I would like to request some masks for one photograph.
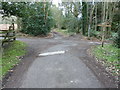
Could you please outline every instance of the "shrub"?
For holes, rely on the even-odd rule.
[[[28,7],[31,8],[28,10],[31,10],[27,12],[30,13],[29,16],[25,17],[22,17],[23,29],[21,31],[24,33],[36,36],[39,35],[45,35],[50,32],[51,27],[51,23],[50,23],[52,19],[52,17],[50,13],[50,11],[47,6],[45,9],[45,11],[43,10],[44,8],[44,4],[42,3],[35,3],[32,7]],[[32,15],[31,13],[32,11]],[[35,8],[32,8],[33,7]]]
[[[52,21],[52,16],[49,8],[51,4],[48,2],[2,2],[2,8],[4,12],[3,13],[4,17],[6,16],[10,17],[8,16],[14,16],[18,17],[22,19],[22,30],[20,30],[24,33],[33,35],[37,36],[35,35],[42,35],[40,34],[46,35],[49,31],[50,33],[51,23],[52,25],[51,19]]]
[[[115,38],[114,36],[114,45],[119,48],[120,48],[120,31],[119,29]]]
[[[99,31],[91,30],[91,36],[95,37],[99,39],[101,38],[101,32]]]

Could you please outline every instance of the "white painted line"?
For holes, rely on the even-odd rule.
[[[102,44],[102,42],[88,42],[91,44]],[[105,42],[104,44],[109,44]]]
[[[56,51],[54,52],[50,52],[39,54],[39,56],[44,56],[53,55],[64,54],[66,52],[64,51]]]
[[[101,44],[101,42],[90,42],[88,43],[95,44]]]

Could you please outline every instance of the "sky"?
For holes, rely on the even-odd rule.
[[[52,1],[54,5],[55,4],[58,8],[58,3],[62,2],[60,1],[62,0],[54,0]]]

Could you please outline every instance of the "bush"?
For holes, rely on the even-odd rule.
[[[36,36],[39,35],[45,35],[49,33],[51,28],[51,23],[50,23],[52,19],[52,17],[49,9],[47,8],[49,7],[45,8],[45,10],[46,12],[43,11],[44,5],[43,3],[34,3],[33,6],[29,7],[30,8],[28,12],[27,10],[28,14],[29,12],[28,16],[26,16],[22,17],[23,29],[22,28],[21,32],[32,35]],[[32,15],[31,13],[32,11]]]
[[[51,23],[52,25],[51,19],[52,21],[52,16],[49,8],[51,4],[48,2],[9,2],[11,3],[6,2],[2,2],[2,8],[4,12],[3,13],[4,17],[6,16],[10,17],[8,16],[14,16],[18,17],[22,19],[22,30],[20,30],[24,33],[36,36],[37,35],[42,35],[40,34],[46,35],[49,31],[50,33]]]
[[[99,31],[91,30],[91,36],[95,37],[99,39],[101,38],[101,32]]]
[[[120,31],[119,29],[115,38],[114,36],[114,45],[119,48],[120,48]]]
[[[66,26],[69,32],[72,32],[79,33],[79,27],[78,26],[79,22],[78,18],[72,17],[73,16],[67,18],[67,25]]]

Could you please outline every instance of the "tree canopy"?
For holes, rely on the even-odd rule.
[[[27,34],[33,35],[37,36],[35,35],[45,35],[50,32],[51,27],[52,25],[51,26],[52,17],[49,7],[50,7],[50,3],[46,2],[26,2],[28,3],[24,2],[2,2],[2,9],[4,10],[3,15],[6,16],[12,16],[12,15],[22,19],[21,22],[22,20],[22,29],[21,31]]]
[[[45,35],[50,32],[51,28],[52,27],[64,29],[66,29],[71,32],[80,33],[89,37],[96,37],[100,39],[102,39],[102,32],[104,28],[105,30],[105,38],[109,39],[110,38],[116,36],[114,37],[118,37],[118,33],[120,29],[120,2],[65,2],[59,3],[58,7],[57,7],[49,2],[2,2],[2,7],[3,13],[1,13],[5,16],[9,16],[8,17],[12,15],[22,19],[22,27],[21,31],[28,34],[35,35],[41,35],[41,34]],[[105,27],[107,28],[99,27],[98,24],[104,24],[102,23],[106,23],[112,26],[110,27]]]

